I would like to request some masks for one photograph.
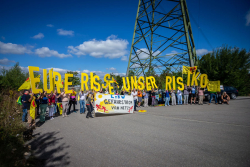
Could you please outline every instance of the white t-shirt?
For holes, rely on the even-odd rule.
[[[109,91],[105,91],[105,94],[109,94]]]
[[[137,100],[137,92],[132,92],[131,95],[132,95],[134,100]]]

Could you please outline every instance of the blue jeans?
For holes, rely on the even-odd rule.
[[[54,114],[57,112],[57,102],[55,103]]]
[[[27,113],[27,109],[23,109],[23,113],[22,120],[24,123],[26,118]]]
[[[210,97],[209,103],[211,103],[212,98],[214,97],[215,99],[215,103],[217,103],[217,98],[216,94],[212,93],[211,92]]]
[[[137,100],[134,100],[134,111],[136,111]]]
[[[166,97],[165,102],[165,106],[169,106],[170,97]]]
[[[85,101],[83,100],[81,100],[79,101],[80,105],[80,113],[85,113]]]
[[[182,95],[178,95],[178,105],[181,104],[182,106]],[[179,104],[179,102],[180,102],[180,103]]]

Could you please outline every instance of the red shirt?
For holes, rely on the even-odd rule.
[[[49,103],[53,103],[54,105],[55,101],[55,95],[53,95],[49,97]]]

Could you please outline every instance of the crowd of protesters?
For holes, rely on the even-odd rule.
[[[50,120],[53,120],[55,115],[60,115],[59,106],[56,104],[61,104],[62,108],[62,117],[68,117],[69,113],[76,112],[75,104],[76,105],[78,100],[80,104],[80,114],[85,114],[85,111],[87,111],[86,118],[93,117],[93,112],[95,105],[94,97],[97,92],[93,90],[91,91],[80,91],[77,96],[76,91],[72,87],[72,93],[68,94],[64,91],[59,94],[56,90],[54,92],[48,93],[45,91],[41,92],[38,94],[34,94],[29,90],[25,90],[21,98],[23,110],[23,114],[22,121],[24,122],[28,119],[29,126],[33,126],[35,124],[30,115],[30,107],[32,99],[35,99],[36,105],[36,114],[35,118],[39,116],[41,124],[45,122],[46,114]],[[183,91],[177,89],[177,91],[171,89],[171,91],[165,90],[165,106],[170,106],[170,101],[173,107],[176,103],[176,101],[178,105],[188,105],[189,101],[191,105],[196,103],[197,98],[198,100],[198,104],[203,106],[204,92],[205,90],[199,87],[194,86],[190,87],[185,85]],[[156,94],[159,93],[158,89],[153,89],[150,91],[131,89],[130,91],[125,91],[123,90],[119,91],[117,90],[113,93],[116,95],[132,95],[134,102],[134,111],[137,111],[135,107],[148,107],[149,99],[151,96],[151,106],[155,106]],[[221,96],[222,105],[224,103],[229,104],[230,97],[224,91]],[[210,92],[209,105],[214,97],[215,101],[215,104],[218,104],[217,99],[217,92]],[[102,93],[109,94],[108,87],[105,91],[101,88],[99,92]],[[73,111],[71,109],[73,106]]]
[[[90,118],[89,117],[93,118],[94,102],[94,96],[96,92],[92,90],[93,91],[83,91],[81,90],[78,94],[79,99],[77,99],[77,94],[73,87],[72,89],[72,93],[66,95],[65,91],[64,91],[59,94],[56,90],[54,92],[48,93],[45,91],[37,93],[39,94],[35,94],[30,90],[24,90],[21,96],[21,99],[23,111],[22,121],[25,122],[27,121],[30,127],[35,125],[35,122],[30,115],[30,111],[31,101],[35,98],[36,106],[35,118],[39,118],[39,123],[44,123],[46,119],[46,115],[49,120],[53,120],[56,115],[60,115],[60,108],[59,110],[60,105],[57,104],[61,104],[62,111],[61,112],[63,118],[68,117],[68,115],[72,112],[76,112],[76,110],[75,106],[79,100],[80,105],[80,114],[85,114],[86,108],[87,110],[86,118]],[[70,110],[72,106],[73,110]]]

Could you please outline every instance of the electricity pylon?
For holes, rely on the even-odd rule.
[[[192,67],[197,64],[197,59],[193,36],[187,7],[186,0],[139,0],[139,1],[132,42],[127,71],[127,77],[129,73],[129,70],[133,70],[135,75],[139,76],[144,75],[147,71],[149,75],[153,71],[156,73],[161,73],[165,70],[172,72],[180,70],[180,66],[185,65]]]

